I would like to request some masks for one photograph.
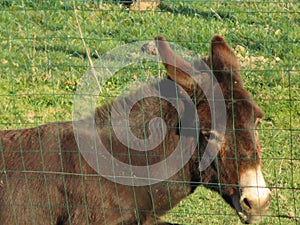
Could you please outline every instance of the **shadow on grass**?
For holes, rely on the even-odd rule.
[[[222,20],[226,19],[234,21],[236,18],[228,12],[217,12],[210,8],[210,11],[206,11],[193,8],[190,6],[179,6],[173,7],[168,4],[162,2],[159,6],[160,9],[164,12],[169,12],[173,14],[177,14],[189,16],[199,16],[204,18],[205,19],[210,19],[212,18],[217,19],[222,21]]]
[[[75,50],[71,49],[67,50],[63,47],[59,46],[47,46],[47,48],[43,46],[38,46],[34,49],[37,51],[46,51],[61,52],[70,55],[74,57],[83,58],[81,59],[86,59],[87,57],[87,56],[86,52]],[[91,51],[91,57],[97,59],[100,57],[97,52],[93,51],[92,53]]]

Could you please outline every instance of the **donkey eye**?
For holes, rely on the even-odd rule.
[[[204,139],[209,139],[210,137],[211,132],[206,130],[205,131],[201,131],[201,134],[206,138]]]
[[[218,132],[212,131],[202,131],[201,133],[203,134],[207,141],[208,140],[214,140],[220,142],[221,140],[220,134]]]
[[[218,137],[214,132],[210,132],[209,137],[213,139],[218,139]]]

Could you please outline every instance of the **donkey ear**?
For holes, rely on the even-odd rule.
[[[211,65],[211,68],[217,77],[217,80],[220,75],[228,74],[239,73],[239,68],[237,59],[233,51],[221,36],[217,35],[212,38],[211,45],[211,55],[208,62],[208,65]]]
[[[186,90],[193,90],[194,88],[194,82],[192,77],[191,76],[195,71],[192,65],[184,60],[180,56],[176,55],[167,42],[164,37],[160,36],[159,36],[155,38],[157,47],[159,53],[163,63],[167,71],[170,78],[185,89]]]

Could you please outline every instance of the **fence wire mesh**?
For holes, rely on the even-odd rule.
[[[260,224],[298,224],[300,220],[300,70],[299,62],[300,35],[300,5],[298,1],[205,1],[187,0],[123,1],[65,0],[61,1],[19,0],[1,0],[0,5],[0,61],[0,129],[5,130],[29,128],[36,127],[46,123],[52,123],[59,127],[62,121],[71,121],[74,104],[74,97],[83,76],[103,55],[117,48],[139,41],[148,42],[161,34],[169,41],[204,56],[209,55],[211,38],[216,34],[222,35],[234,51],[239,62],[244,87],[265,114],[261,125],[257,128],[262,148],[262,168],[267,187],[271,190],[271,202],[269,212]],[[107,187],[102,184],[109,181],[90,175],[90,170],[78,153],[76,148],[62,149],[61,139],[54,127],[44,132],[42,128],[32,131],[38,133],[34,138],[29,135],[21,136],[22,132],[15,131],[13,135],[0,131],[0,220],[0,224],[155,224],[163,224],[156,218],[152,221],[144,223],[145,218],[140,217],[141,210],[144,214],[162,215],[162,220],[178,224],[242,224],[234,209],[223,200],[220,194],[223,186],[236,186],[236,183],[223,183],[220,179],[215,182],[219,189],[216,193],[202,186],[206,182],[199,177],[198,186],[193,194],[187,196],[189,191],[190,181],[184,179],[180,181],[159,183],[146,192],[150,202],[147,207],[138,199],[145,198],[145,193],[136,187],[114,185]],[[142,62],[123,68],[101,85],[101,93],[96,101],[99,106],[111,101],[128,89],[127,94],[136,88],[129,85],[134,82],[145,83],[156,77],[166,77],[166,72],[162,64]],[[72,160],[74,156],[67,159],[44,154],[43,134],[49,137],[48,143],[52,148],[45,151],[59,155],[63,152],[77,154],[78,166],[71,162],[69,167],[64,160]],[[168,205],[156,210],[160,203],[153,200],[158,191],[162,200],[168,198]],[[18,148],[10,149],[5,145],[6,137],[17,144]],[[171,192],[170,186],[183,185],[177,191]],[[177,193],[187,197],[178,203]],[[93,190],[88,180],[97,184]],[[77,193],[76,185],[80,185],[81,193]],[[127,205],[123,203],[126,198],[130,199]],[[35,143],[39,147],[31,147],[31,143]],[[132,210],[136,218],[130,218]],[[104,201],[111,203],[109,208]],[[96,199],[95,204],[91,203],[92,199]],[[52,161],[59,158],[60,162]],[[27,148],[21,146],[26,143]]]

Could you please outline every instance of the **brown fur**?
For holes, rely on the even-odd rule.
[[[177,61],[183,65],[184,70],[172,67],[168,62],[175,55],[161,36],[156,39],[163,41],[162,45],[158,47],[159,51],[171,79],[175,81],[185,89],[193,99],[197,98],[196,104],[200,122],[201,130],[199,141],[199,149],[194,152],[193,156],[185,166],[175,175],[168,180],[150,186],[140,187],[125,186],[111,182],[96,173],[81,156],[76,143],[71,122],[47,124],[31,129],[0,131],[1,138],[0,161],[0,216],[1,224],[14,224],[25,225],[29,224],[62,225],[103,224],[114,225],[123,224],[164,225],[169,224],[159,220],[159,216],[164,214],[181,200],[193,192],[194,188],[201,183],[217,191],[230,203],[230,196],[239,191],[237,186],[239,174],[250,167],[254,168],[261,164],[260,157],[260,148],[258,140],[253,129],[255,120],[263,117],[263,113],[253,101],[248,93],[243,87],[236,57],[222,37],[216,35],[212,40],[212,52],[206,63],[211,68],[219,83],[226,100],[227,114],[227,125],[225,137],[218,156],[208,168],[200,174],[199,169],[199,160],[207,143],[206,131],[210,129],[211,121],[209,105],[203,94],[198,87],[195,93],[194,83],[186,73],[194,68],[178,56]],[[114,157],[126,163],[130,160],[133,165],[144,165],[159,162],[173,151],[179,140],[179,127],[180,119],[176,111],[170,103],[153,98],[149,98],[141,104],[136,104],[132,112],[130,121],[134,134],[140,137],[146,136],[143,129],[153,117],[162,116],[168,125],[166,137],[164,142],[146,155],[123,146],[114,135],[109,135],[112,131],[108,124],[110,104],[98,108],[95,115],[98,133],[105,146],[112,149]]]

